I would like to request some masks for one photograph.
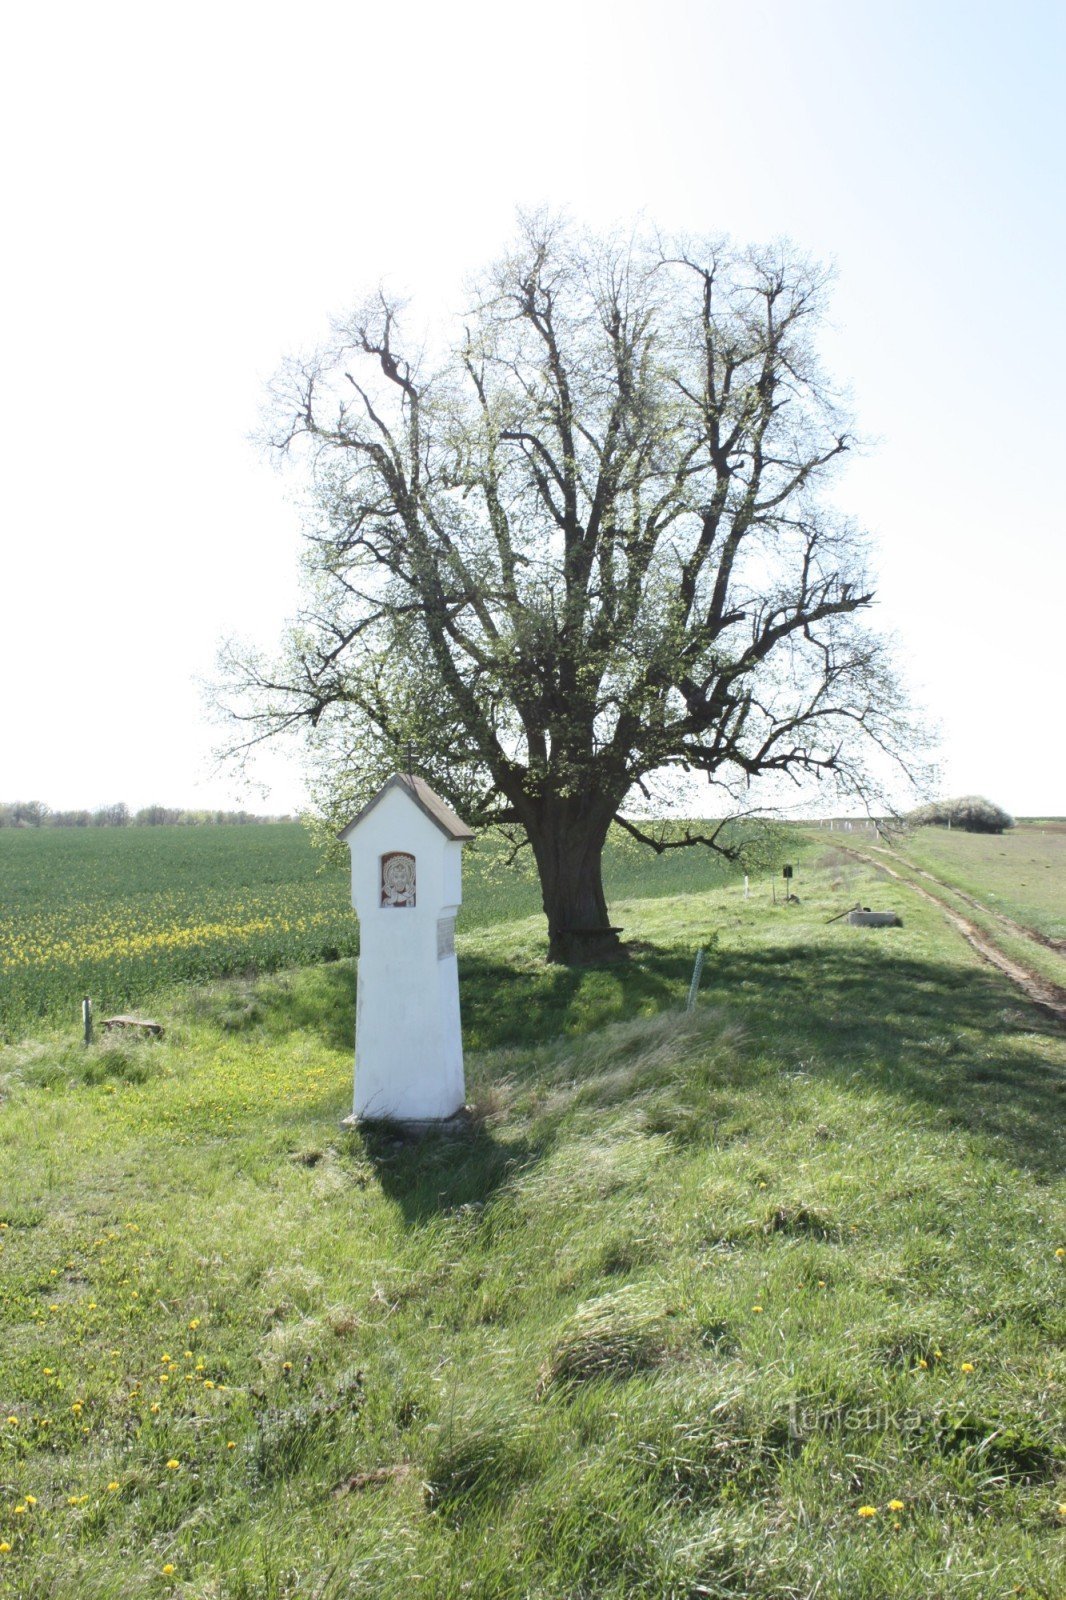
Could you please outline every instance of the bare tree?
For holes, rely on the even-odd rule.
[[[476,285],[460,332],[436,361],[403,342],[404,307],[381,293],[340,329],[334,349],[287,368],[276,383],[274,447],[306,455],[315,510],[306,543],[307,605],[276,663],[230,648],[226,654],[231,710],[243,725],[240,747],[304,724],[325,759],[339,812],[363,796],[414,747],[421,771],[475,823],[509,826],[534,852],[554,960],[581,960],[617,949],[601,881],[601,855],[612,821],[657,850],[703,844],[731,853],[738,843],[724,823],[664,832],[634,820],[634,801],[679,767],[723,791],[734,814],[755,777],[831,775],[846,789],[869,781],[864,749],[902,750],[907,729],[880,643],[859,624],[872,599],[861,533],[818,498],[850,437],[813,352],[826,274],[788,250],[590,238],[539,217],[524,221],[517,247]]]

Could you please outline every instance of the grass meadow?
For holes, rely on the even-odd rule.
[[[1066,823],[1062,822],[1024,823],[1001,835],[970,834],[956,829],[925,827],[907,835],[902,846],[907,857],[936,876],[1049,938],[1066,942]]]
[[[914,1600],[1058,1599],[1066,1590],[1064,1037],[906,888],[816,842],[795,852],[797,906],[724,880],[679,892],[634,870],[612,906],[637,946],[629,965],[569,972],[544,965],[542,920],[524,911],[478,923],[472,893],[458,938],[472,1130],[457,1140],[340,1131],[351,1098],[352,961],[175,988],[159,999],[165,1040],[104,1040],[86,1049],[45,1026],[0,1050],[0,1589],[3,1600],[279,1600],[425,1596],[435,1600],[697,1600]],[[855,899],[901,910],[905,927],[876,933],[825,920]],[[695,947],[709,951],[697,1009],[682,1011]]]

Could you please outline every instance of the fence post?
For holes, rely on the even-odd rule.
[[[685,1008],[686,1012],[690,1012],[694,1009],[705,957],[704,948],[699,948],[696,954],[692,978]]]

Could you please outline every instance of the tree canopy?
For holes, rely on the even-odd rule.
[[[333,813],[341,817],[408,760],[474,825],[504,825],[532,847],[542,885],[552,957],[569,960],[609,952],[614,942],[600,876],[601,850],[612,822],[654,848],[737,847],[723,820],[746,809],[753,779],[822,776],[854,794],[868,787],[870,751],[902,752],[909,730],[881,642],[861,624],[873,600],[863,533],[828,504],[822,490],[852,440],[846,418],[818,363],[814,338],[825,306],[826,272],[788,248],[736,249],[725,243],[591,236],[538,216],[524,221],[515,246],[473,285],[453,331],[423,345],[408,332],[408,308],[381,291],[338,327],[332,347],[285,367],[273,389],[272,447],[302,459],[310,488],[305,608],[273,662],[230,647],[226,662],[243,747],[294,726],[308,729]],[[713,824],[662,831],[638,819],[655,807],[656,786],[680,773],[706,781]]]

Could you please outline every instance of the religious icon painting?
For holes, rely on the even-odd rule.
[[[396,851],[384,854],[381,858],[381,907],[415,907],[416,885],[415,857],[408,853]]]

